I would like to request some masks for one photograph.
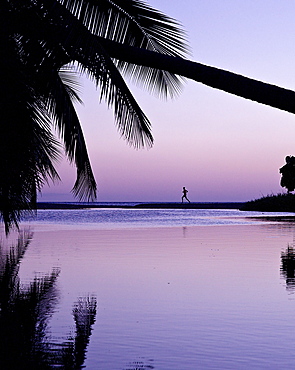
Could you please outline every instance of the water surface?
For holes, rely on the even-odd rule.
[[[292,271],[282,270],[281,253],[294,243],[294,227],[293,223],[267,222],[245,218],[246,214],[233,210],[105,210],[62,211],[44,211],[38,213],[38,219],[24,224],[30,227],[34,235],[21,263],[19,274],[22,284],[26,284],[36,277],[51,272],[54,267],[59,273],[56,284],[57,303],[49,321],[50,335],[58,342],[63,342],[75,334],[75,324],[72,313],[73,305],[79,297],[95,297],[97,304],[96,316],[86,349],[84,365],[89,369],[119,370],[136,369],[182,370],[203,369],[291,369],[295,362],[295,352],[292,345],[295,339],[295,312],[294,277]]]

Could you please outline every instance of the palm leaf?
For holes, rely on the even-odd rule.
[[[113,106],[118,129],[122,136],[127,140],[129,144],[138,147],[146,145],[150,146],[153,140],[150,131],[150,123],[138,105],[116,67],[108,55],[99,42],[99,38],[94,36],[71,14],[63,8],[56,6],[51,8],[50,18],[42,21],[43,26],[48,28],[47,34],[51,35],[52,39],[58,39],[60,44],[64,49],[71,60],[78,62],[80,72],[84,73],[94,80],[97,85],[101,87],[101,96],[105,99],[108,104]],[[52,27],[53,20],[60,20]],[[47,0],[48,5],[53,0]],[[58,18],[61,13],[63,16]],[[68,31],[65,34],[64,30]]]
[[[73,188],[73,193],[81,199],[92,200],[96,199],[96,182],[92,170],[81,126],[77,114],[73,105],[73,100],[80,100],[75,89],[75,81],[69,72],[62,71],[61,75],[52,70],[47,86],[47,94],[50,98],[47,99],[47,107],[55,123],[59,133],[64,143],[66,153],[70,161],[75,163],[77,170],[77,178]]]
[[[167,55],[184,57],[187,54],[188,48],[186,41],[186,36],[179,23],[173,19],[154,9],[142,1],[136,0],[116,0],[112,1],[108,0],[61,0],[60,2],[64,5],[87,27],[89,31],[95,35],[121,43],[140,48],[150,50]],[[161,96],[173,96],[179,93],[183,80],[177,76],[171,73],[166,71],[127,63],[123,61],[117,61],[117,65],[121,71],[129,76],[138,84]]]
[[[2,44],[2,51],[6,54],[6,59],[0,58],[0,79],[5,91],[0,102],[1,117],[0,132],[0,206],[1,214],[7,232],[13,224],[17,225],[22,215],[24,210],[35,208],[37,193],[47,178],[56,179],[57,175],[52,162],[57,159],[58,153],[57,144],[51,133],[47,115],[42,102],[32,83],[32,72],[19,57],[23,57],[19,35],[1,35],[5,37],[6,44]]]

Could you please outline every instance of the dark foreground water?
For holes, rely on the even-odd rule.
[[[262,214],[244,213],[233,210],[145,210],[97,209],[93,210],[39,211],[37,219],[25,222],[22,226],[26,231],[14,248],[18,234],[12,235],[8,241],[2,238],[0,281],[1,297],[0,323],[1,327],[0,369],[81,369],[125,370],[146,369],[174,370],[213,369],[292,369],[295,365],[295,288],[293,247],[295,226],[292,222],[265,221]]]

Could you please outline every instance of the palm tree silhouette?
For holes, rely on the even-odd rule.
[[[94,200],[96,195],[96,184],[91,167],[82,130],[73,103],[80,100],[77,91],[77,85],[70,70],[74,68],[80,73],[85,73],[100,89],[100,97],[113,107],[117,126],[120,133],[130,144],[136,147],[152,145],[153,140],[150,130],[150,122],[140,108],[128,88],[119,70],[131,75],[137,82],[141,81],[153,91],[158,91],[162,94],[174,94],[179,90],[180,79],[169,72],[137,66],[121,61],[114,61],[100,41],[100,37],[120,43],[175,56],[180,55],[186,49],[183,33],[173,20],[154,10],[140,1],[110,1],[78,0],[74,1],[40,0],[5,0],[0,3],[1,45],[2,57],[0,61],[0,79],[4,93],[1,103],[0,154],[0,210],[7,232],[13,224],[17,225],[22,215],[24,209],[35,209],[37,193],[46,181],[59,179],[53,163],[59,156],[59,145],[53,134],[54,129],[58,132],[68,158],[77,167],[77,178],[73,188],[74,195],[81,199]]]
[[[153,142],[150,122],[137,103],[121,75],[130,75],[132,80],[163,96],[173,96],[179,92],[183,76],[242,97],[295,113],[295,92],[257,81],[229,72],[207,66],[184,59],[188,50],[183,30],[177,22],[139,0],[2,0],[0,6],[0,45],[3,56],[0,61],[0,78],[3,95],[1,100],[0,157],[0,211],[8,233],[12,225],[17,225],[25,209],[36,209],[37,194],[45,182],[59,179],[53,164],[60,154],[60,145],[53,133],[57,131],[67,157],[77,167],[77,177],[72,192],[78,199],[94,200],[96,196],[96,186],[80,122],[75,110],[73,103],[80,100],[77,91],[77,84],[73,76],[72,69],[85,74],[100,88],[100,98],[113,107],[118,130],[130,145],[137,147],[151,146]]]

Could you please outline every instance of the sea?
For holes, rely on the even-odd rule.
[[[21,222],[19,231],[14,232],[7,238],[2,232],[0,257],[0,369],[73,369],[104,370],[233,370],[266,369],[291,370],[295,363],[295,258],[295,213],[277,213],[245,212],[234,209],[191,209],[135,208],[136,203],[100,203],[84,209],[41,209]]]
[[[295,216],[295,213],[277,212],[255,212],[241,211],[237,209],[208,209],[172,208],[161,209],[161,203],[155,203],[160,206],[158,209],[150,206],[154,203],[147,203],[148,207],[144,208],[145,203],[133,202],[96,202],[83,204],[88,207],[83,209],[41,209],[35,214],[28,214],[24,219],[25,222],[33,222],[37,224],[47,223],[72,226],[101,228],[156,227],[195,226],[232,225],[253,224],[271,222],[271,220],[266,221],[266,217],[287,217]],[[81,203],[67,203],[69,206],[74,205],[84,205]],[[57,207],[59,203],[54,203]],[[92,204],[94,208],[89,208]],[[140,204],[140,208],[135,207]],[[218,202],[215,206],[218,207]]]

